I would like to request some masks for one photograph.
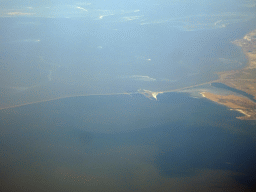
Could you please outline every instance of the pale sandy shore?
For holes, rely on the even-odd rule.
[[[231,109],[229,110],[234,110],[239,112],[245,116],[239,117],[236,118],[243,120],[256,120],[256,103],[247,98],[242,96],[232,95],[219,95],[208,92],[201,92],[202,97],[206,98],[217,103],[225,106],[229,108]]]
[[[246,67],[240,70],[236,70],[222,72],[218,73],[219,75],[219,82],[224,84],[228,86],[245,92],[249,94],[254,96],[254,99],[256,99],[256,40],[256,30],[254,30],[245,35],[243,39],[236,40],[231,43],[241,47],[244,53],[248,60],[248,63]],[[207,92],[201,92],[202,97],[204,97],[215,102],[226,106],[231,109],[239,112],[245,116],[236,118],[243,120],[256,120],[256,103],[246,97],[238,96],[234,94],[228,95],[215,94]]]

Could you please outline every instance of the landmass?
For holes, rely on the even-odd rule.
[[[234,70],[222,72],[218,72],[219,79],[211,82],[207,82],[208,84],[214,82],[222,83],[230,87],[247,93],[251,95],[256,99],[256,29],[246,35],[245,35],[243,39],[236,40],[231,43],[241,47],[244,53],[248,60],[247,66],[242,69],[238,70]],[[202,92],[201,95],[206,98],[219,104],[224,105],[232,110],[235,110],[244,115],[236,118],[242,120],[256,120],[256,102],[244,96],[239,96],[234,93],[229,95],[214,94],[209,92]],[[161,93],[174,91],[176,90],[160,92],[155,92],[147,90],[141,90],[141,89],[137,91],[150,99],[157,99],[157,95]],[[195,86],[191,86],[190,88]]]
[[[138,90],[138,93],[142,94],[148,98],[157,100],[157,96],[162,93],[169,92],[175,92],[190,89],[198,86],[215,82],[222,83],[232,88],[248,93],[254,97],[254,101],[244,96],[239,96],[235,93],[231,95],[219,95],[208,92],[201,93],[204,97],[217,103],[224,105],[232,110],[235,110],[243,114],[244,116],[236,118],[243,120],[256,120],[256,59],[256,29],[246,35],[241,39],[233,41],[232,43],[240,47],[244,53],[248,60],[247,64],[243,69],[220,72],[218,73],[219,79],[212,81],[172,90],[160,92],[156,92],[143,89]],[[64,97],[58,94],[48,94],[43,98],[39,91],[43,92],[44,90],[30,90],[30,87],[10,87],[17,91],[29,90],[31,92],[27,95],[35,95],[35,102],[26,103],[26,95],[22,95],[22,98],[19,97],[17,100],[17,104],[13,104],[13,99],[6,98],[5,97],[1,103],[7,103],[6,106],[0,106],[0,110],[7,108],[20,106],[39,102],[53,100],[62,98],[78,96],[97,95],[106,95],[131,94],[129,93],[119,93],[97,94],[74,94],[68,95]],[[51,80],[51,72],[47,79]],[[56,89],[54,84],[51,90]],[[40,94],[40,98],[36,97]],[[146,76],[140,76],[143,77],[148,77]],[[36,88],[36,86],[32,88]]]
[[[248,63],[246,67],[240,70],[235,70],[222,72],[218,72],[219,78],[218,82],[222,83],[228,86],[247,93],[251,95],[256,99],[256,30],[254,30],[246,35],[245,35],[243,39],[236,40],[231,43],[241,47],[244,53],[248,60]],[[206,92],[202,92],[201,95],[206,98],[213,101],[226,106],[232,110],[236,110],[244,115],[243,117],[237,117],[238,119],[245,120],[256,120],[256,103],[248,98],[242,96],[232,95],[217,95],[212,93]]]
[[[234,95],[219,95],[208,92],[202,92],[201,95],[206,98],[213,101],[226,106],[230,108],[231,110],[235,110],[243,114],[244,116],[240,117],[236,117],[239,119],[244,120],[255,120],[256,118],[256,103],[245,97],[242,97]]]
[[[256,29],[248,34],[242,39],[233,41],[232,43],[236,45],[241,47],[244,53],[248,60],[248,64],[247,65],[244,69],[233,71],[223,72],[219,73],[220,81],[221,82],[229,86],[243,91],[254,96],[255,100],[256,98],[256,47]]]

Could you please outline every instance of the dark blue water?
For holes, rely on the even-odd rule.
[[[196,181],[195,189],[199,189],[203,186],[208,186],[210,181],[213,185],[206,190],[209,190],[217,186],[221,187],[228,183],[232,187],[239,183],[247,188],[252,188],[255,181],[255,138],[256,134],[253,122],[240,121],[234,117],[240,114],[203,99],[196,99],[180,93],[168,93],[159,95],[158,101],[150,100],[138,94],[131,95],[74,97],[30,105],[1,111],[1,173],[0,177],[2,188],[7,188],[17,191],[21,191],[21,185],[27,191],[31,190],[42,191],[69,191],[74,189],[78,191],[93,191],[97,190],[112,191],[144,191],[155,191],[161,188],[168,190],[183,190],[184,185],[188,186],[188,191],[192,189],[191,180]],[[197,173],[215,175],[211,178],[201,180]],[[223,179],[218,180],[220,176],[216,172],[225,175]],[[172,183],[174,178],[176,189]],[[11,184],[16,183],[17,188]]]

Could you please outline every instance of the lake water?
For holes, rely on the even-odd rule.
[[[184,93],[166,93],[158,96],[158,101],[151,100],[139,94],[127,95],[75,97],[34,104],[0,111],[1,115],[0,139],[1,143],[1,172],[0,176],[1,188],[18,191],[135,191],[189,191],[201,189],[203,191],[248,190],[253,187],[255,182],[255,146],[255,121],[240,121],[234,117],[242,115],[205,99],[193,98]]]

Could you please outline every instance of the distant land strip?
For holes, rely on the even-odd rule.
[[[153,98],[156,99],[158,94],[172,92],[176,92],[196,87],[207,84],[215,83],[217,82],[222,83],[230,87],[247,93],[251,95],[256,99],[256,29],[246,35],[245,35],[243,39],[233,41],[232,43],[236,45],[241,47],[244,53],[248,59],[248,65],[244,68],[240,70],[234,70],[222,72],[218,72],[219,79],[186,87],[158,92],[155,92],[147,90],[141,90],[135,93],[140,93],[151,99]],[[256,120],[256,103],[245,97],[230,95],[226,96],[218,95],[211,93],[204,92],[200,94],[206,98],[222,105],[224,105],[243,114],[245,116],[237,118],[244,120]],[[0,110],[19,107],[23,106],[28,105],[50,101],[61,99],[76,97],[92,96],[115,95],[123,95],[127,94],[129,95],[132,93],[125,92],[123,93],[116,93],[96,94],[74,95],[55,98],[32,102],[23,104],[0,108]]]
[[[5,107],[0,108],[0,110],[2,110],[19,107],[40,103],[51,101],[68,98],[79,97],[95,96],[99,96],[116,95],[129,95],[133,92],[125,92],[121,93],[114,93],[96,94],[91,94],[77,95],[67,96],[59,97],[51,99],[44,100],[27,103]],[[188,89],[196,87],[203,85],[210,84],[215,82],[219,82],[219,80],[215,80],[207,82],[198,84],[196,84],[191,86],[179,88],[177,89],[170,90],[158,92],[150,91],[143,91],[135,92],[142,94],[151,99],[152,98],[156,98],[152,95],[156,94],[157,96],[160,92],[161,93],[178,92],[179,91]]]

